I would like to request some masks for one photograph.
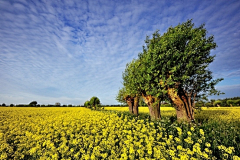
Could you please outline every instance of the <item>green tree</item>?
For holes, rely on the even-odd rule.
[[[135,59],[126,65],[126,69],[123,73],[123,84],[125,88],[125,94],[128,101],[127,102],[130,108],[132,103],[133,107],[133,113],[135,110],[138,114],[138,111],[139,101],[141,97],[143,98],[149,109],[149,112],[151,119],[160,119],[160,101],[158,101],[158,98],[151,95],[151,86],[149,82],[149,77],[146,77],[145,72],[145,67],[143,62],[141,59],[135,60]],[[129,108],[130,112],[132,112],[131,111]]]
[[[125,70],[122,75],[124,88],[123,88],[122,92],[124,92],[124,97],[129,107],[129,111],[136,115],[138,115],[138,113],[139,101],[142,94],[142,89],[141,91],[139,84],[140,86],[142,82],[140,81],[141,79],[141,72],[140,67],[141,69],[141,64],[140,60],[136,60],[134,59],[129,63],[127,63]]]
[[[234,104],[234,100],[227,100],[227,105],[232,107]]]
[[[141,96],[139,100],[139,106],[147,106],[147,105],[144,100],[142,96]]]
[[[209,102],[205,104],[207,108],[212,107],[212,103]]]
[[[118,94],[117,94],[115,99],[120,103],[123,105],[127,105],[126,100],[125,99],[127,95],[128,95],[130,94],[126,93],[126,88],[125,87],[121,87],[123,88],[119,89]]]
[[[96,110],[99,106],[100,108],[100,101],[98,97],[92,97],[90,100],[90,105]]]
[[[220,107],[222,105],[222,101],[221,100],[218,100],[214,101],[213,105],[216,106]]]
[[[85,107],[90,108],[90,101],[86,101],[84,104]]]
[[[129,112],[132,114],[138,115],[139,97],[130,93],[129,90],[126,89],[126,87],[124,87],[120,89],[116,97],[116,100],[121,103],[125,105],[126,103],[129,107]]]
[[[214,105],[215,99],[211,99],[210,101],[212,108]]]
[[[240,102],[240,99],[236,99],[234,100],[227,100],[227,102],[226,102],[228,106],[232,106],[230,107],[235,106],[239,106]]]
[[[137,71],[139,72],[136,80],[139,87],[135,87],[137,91],[140,91],[146,103],[148,104],[149,108],[153,110],[153,114],[159,116],[160,113],[159,106],[160,101],[168,98],[176,109],[178,121],[194,121],[194,109],[197,98],[214,94],[221,94],[221,92],[215,89],[215,85],[223,79],[219,79],[213,80],[212,73],[208,68],[209,64],[213,61],[215,56],[210,56],[210,51],[216,48],[216,44],[213,36],[207,37],[207,32],[203,24],[195,29],[191,19],[186,22],[181,24],[180,24],[175,27],[171,27],[161,36],[158,31],[153,34],[151,40],[148,36],[145,41],[146,44],[143,48],[143,52],[139,54],[139,63]],[[156,119],[157,117],[152,117]],[[135,78],[133,77],[129,79]]]
[[[37,105],[37,101],[33,101],[29,103],[29,106],[34,107]]]

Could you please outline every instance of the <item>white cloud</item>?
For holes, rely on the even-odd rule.
[[[0,1],[0,49],[0,83],[1,93],[0,103],[27,103],[33,100],[41,101],[41,103],[67,103],[82,104],[92,96],[99,96],[103,104],[116,104],[115,97],[121,84],[121,75],[125,68],[126,63],[137,57],[138,54],[142,49],[146,35],[150,35],[158,28],[162,34],[169,26],[173,26],[192,18],[197,26],[205,22],[208,30],[210,34],[214,34],[219,47],[215,52],[217,56],[216,60],[211,67],[215,74],[221,75],[224,70],[224,76],[229,76],[234,75],[239,76],[238,71],[239,67],[239,25],[239,12],[237,9],[240,3],[234,2],[219,1],[215,4],[210,4],[206,2],[190,2],[186,3],[162,1],[116,1],[46,1],[15,1]]]

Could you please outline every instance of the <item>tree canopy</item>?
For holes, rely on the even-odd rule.
[[[33,101],[29,103],[29,106],[36,106],[37,105],[37,101]]]
[[[90,105],[90,101],[87,100],[84,104],[85,107],[89,107]]]
[[[159,31],[154,32],[151,39],[148,35],[145,41],[146,45],[143,48],[143,52],[138,54],[138,59],[134,60],[126,65],[126,68],[123,74],[123,84],[127,93],[131,96],[142,95],[152,108],[162,100],[167,99],[174,105],[177,110],[177,115],[179,119],[183,118],[183,120],[194,120],[194,106],[197,99],[203,96],[214,94],[221,94],[221,92],[216,90],[214,86],[223,79],[219,79],[213,80],[212,72],[208,68],[210,63],[214,61],[215,55],[210,55],[210,51],[217,47],[213,35],[207,37],[207,31],[204,27],[204,23],[198,27],[194,27],[191,19],[174,27],[170,27],[164,35],[160,35]]]

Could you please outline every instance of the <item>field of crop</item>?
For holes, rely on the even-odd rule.
[[[203,107],[202,106],[201,111],[195,111],[197,112],[195,116],[197,120],[209,120],[207,119],[216,120],[228,121],[231,122],[240,121],[240,107],[212,107],[206,108],[208,107]],[[163,116],[164,117],[168,117],[175,116],[176,114],[175,109],[172,107],[161,107],[161,113]],[[121,111],[125,111],[128,112],[128,107],[105,107],[105,110]],[[139,107],[139,113],[149,113],[149,111],[148,107]]]
[[[240,127],[240,108],[224,108],[206,109],[196,114],[197,125],[180,124],[175,121],[174,110],[162,109],[162,121],[151,122],[147,117],[147,113],[143,113],[148,108],[139,108],[141,114],[138,118],[130,115],[122,111],[110,111],[113,110],[123,110],[128,108],[105,108],[105,111],[95,111],[84,108],[8,108],[0,107],[0,159],[167,159],[235,159],[240,159],[240,137],[239,133]]]

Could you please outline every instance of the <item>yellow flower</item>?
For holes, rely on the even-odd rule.
[[[237,156],[233,156],[233,160],[240,160],[240,157]]]
[[[202,140],[200,139],[198,139],[198,143],[202,143]]]
[[[206,141],[205,146],[209,148],[210,146],[211,148],[211,144],[207,142]]]
[[[195,153],[193,152],[188,148],[187,151],[188,156],[189,155],[193,155]]]
[[[174,138],[177,143],[180,143],[182,141],[177,137]]]
[[[175,151],[173,150],[169,150],[167,151],[170,156],[174,157],[175,155]]]
[[[182,136],[182,129],[180,127],[176,127],[176,128],[178,132],[179,137],[181,134]]]
[[[134,153],[134,151],[133,147],[130,147],[129,152],[130,154]]]
[[[191,136],[193,134],[189,131],[187,132],[188,136]]]
[[[179,145],[176,147],[178,148],[176,149],[181,151],[183,149],[181,145]]]
[[[234,147],[229,147],[225,150],[228,154],[232,154],[234,151]]]
[[[225,151],[226,149],[226,147],[222,145],[218,146],[218,149],[221,150]]]
[[[200,130],[200,135],[203,136],[204,136],[204,132],[201,128]]]
[[[193,142],[191,138],[192,137],[186,137],[188,138],[184,139],[185,142],[189,144],[193,144]]]
[[[210,158],[209,157],[208,154],[204,153],[201,155],[206,159]]]
[[[206,153],[210,152],[208,148],[203,149],[206,151],[204,152],[208,152]]]

